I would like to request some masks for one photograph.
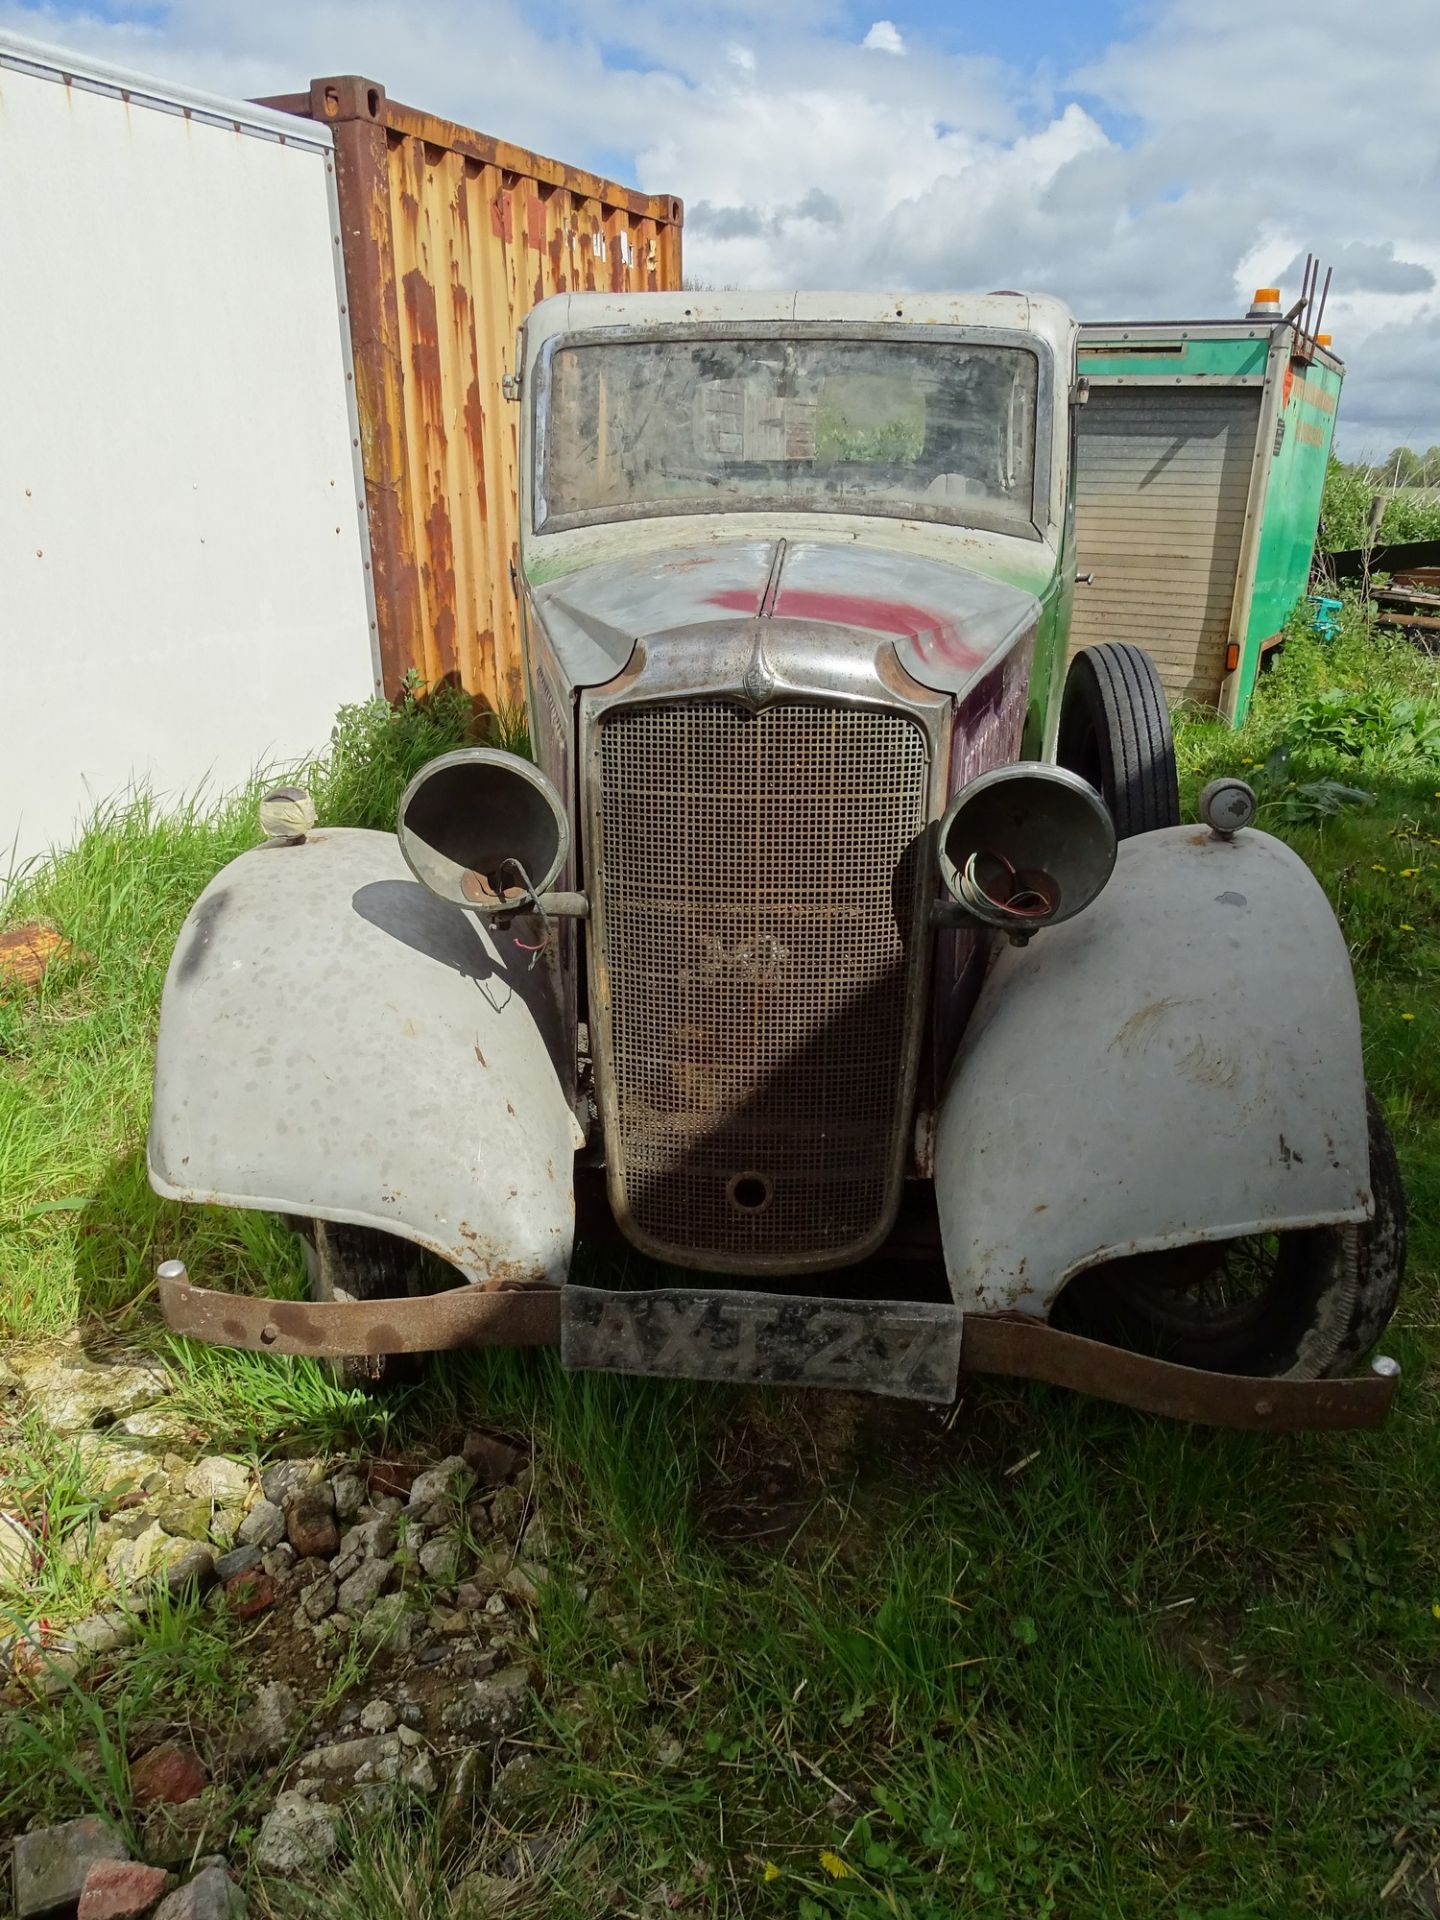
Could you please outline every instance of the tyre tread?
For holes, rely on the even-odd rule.
[[[1128,643],[1105,643],[1077,654],[1067,677],[1061,724],[1062,762],[1067,716],[1085,702],[1098,731],[1101,756],[1108,763],[1107,798],[1120,839],[1179,823],[1180,814],[1172,728],[1159,675],[1148,653]]]

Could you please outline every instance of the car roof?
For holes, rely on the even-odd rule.
[[[928,292],[721,291],[691,290],[668,292],[558,294],[534,307],[525,325],[533,350],[545,337],[589,329],[715,323],[824,323],[1015,330],[1038,334],[1050,344],[1063,375],[1071,359],[1077,323],[1063,303],[1051,295],[1009,291],[983,294]]]

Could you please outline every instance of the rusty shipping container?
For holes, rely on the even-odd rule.
[[[563,290],[671,290],[681,286],[682,204],[677,198],[648,196],[395,102],[371,79],[348,76],[313,80],[308,92],[262,102],[327,124],[334,141],[384,686],[393,698],[412,669],[427,683],[456,682],[493,707],[523,704],[517,597],[517,407],[502,394],[519,322],[537,301]]]

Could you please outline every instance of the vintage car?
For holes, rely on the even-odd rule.
[[[947,1403],[963,1370],[1037,1376],[1161,1412],[1249,1427],[1373,1424],[1396,1391],[1394,1361],[1352,1375],[1392,1314],[1404,1261],[1404,1208],[1390,1141],[1366,1090],[1348,949],[1320,887],[1297,855],[1251,825],[1255,797],[1236,780],[1206,790],[1199,823],[1181,824],[1170,721],[1149,656],[1125,641],[1066,656],[1071,601],[1076,324],[1051,297],[561,294],[529,314],[516,378],[523,512],[519,563],[533,760],[481,746],[433,761],[404,794],[394,836],[290,818],[211,881],[181,932],[164,996],[148,1165],[161,1195],[285,1214],[309,1236],[314,1302],[209,1293],[168,1261],[160,1291],[172,1327],[261,1351],[339,1355],[381,1380],[408,1354],[466,1344],[556,1343],[572,1368],[848,1387]]]

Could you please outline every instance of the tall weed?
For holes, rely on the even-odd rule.
[[[1250,714],[1240,736],[1212,715],[1188,715],[1177,742],[1184,767],[1259,772],[1278,750],[1288,757],[1288,779],[1331,777],[1353,783],[1357,772],[1419,775],[1440,758],[1440,665],[1402,636],[1376,627],[1370,610],[1356,593],[1344,591],[1336,634],[1329,640],[1315,632],[1302,605],[1292,621],[1282,648],[1272,655],[1257,684]]]
[[[1374,541],[1381,544],[1440,539],[1440,490],[1433,485],[1394,485],[1391,470],[1344,464],[1332,457],[1328,465],[1321,511],[1321,544],[1327,552],[1362,548],[1370,539],[1370,513],[1377,494],[1385,498],[1384,509]]]

